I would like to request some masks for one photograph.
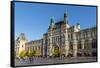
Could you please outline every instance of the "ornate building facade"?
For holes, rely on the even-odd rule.
[[[47,33],[43,34],[43,38],[39,40],[28,41],[24,39],[24,41],[22,41],[20,39],[20,45],[17,39],[16,42],[18,47],[19,45],[19,48],[15,46],[16,48],[16,52],[18,52],[17,50],[21,48],[24,48],[27,52],[28,48],[30,48],[31,46],[32,50],[36,50],[35,51],[39,50],[41,56],[53,56],[54,52],[55,52],[55,48],[58,48],[60,52],[60,56],[71,56],[75,57],[80,56],[97,56],[97,26],[85,29],[82,29],[81,31],[80,25],[78,22],[77,24],[73,26],[69,25],[68,18],[66,17],[68,17],[66,13],[64,13],[64,17],[63,20],[56,22],[55,23],[53,16],[50,21],[50,25],[48,29]],[[21,43],[23,42],[23,44]]]

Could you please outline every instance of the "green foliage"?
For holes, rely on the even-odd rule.
[[[35,53],[36,58],[37,57],[41,56],[41,53],[39,49],[37,49]]]
[[[23,58],[27,55],[25,55],[25,50],[22,50],[19,54],[20,59],[21,58]]]
[[[59,57],[60,55],[60,49],[57,47],[55,47],[54,50],[54,55],[53,53],[54,57]]]
[[[32,56],[35,56],[36,52],[37,51],[33,51]]]
[[[25,54],[25,56],[28,56],[28,51],[26,51]]]
[[[22,50],[21,52],[20,50],[19,56],[20,58],[24,58],[25,56],[30,57],[36,56],[37,57],[41,56],[41,53],[39,49],[35,50],[32,50],[31,46],[28,50],[29,51]]]
[[[32,48],[29,48],[28,53],[28,57],[32,57],[33,55],[33,53]]]

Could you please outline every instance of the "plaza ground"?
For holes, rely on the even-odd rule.
[[[73,63],[86,62],[96,62],[97,61],[97,57],[73,57],[59,58],[42,58],[38,57],[40,58],[33,58],[33,61],[30,63],[29,59],[22,60],[20,61],[17,59],[15,59],[15,66],[23,66],[32,65],[36,65],[49,64],[54,64],[67,63]]]

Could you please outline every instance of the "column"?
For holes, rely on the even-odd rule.
[[[45,38],[43,38],[43,43],[42,47],[43,45],[42,49],[43,47],[42,51],[42,55],[44,58],[45,54]]]
[[[84,56],[84,39],[81,40],[82,50],[82,56]]]
[[[49,55],[52,56],[52,34],[51,32],[50,39],[50,48]]]
[[[89,43],[88,41],[89,46],[88,44],[89,47],[88,52],[91,57],[92,55],[92,38],[89,38]]]
[[[69,50],[69,45],[68,34],[67,30],[66,28],[65,37],[65,56],[68,56]]]
[[[73,56],[76,57],[77,57],[77,44],[76,33],[73,33]]]

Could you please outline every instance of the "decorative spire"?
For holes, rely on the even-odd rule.
[[[64,18],[68,17],[67,16],[66,10],[64,13]]]
[[[54,17],[51,17],[50,23],[50,27],[53,28],[54,26]]]
[[[64,23],[68,23],[67,16],[66,10],[65,9],[64,16]]]
[[[54,17],[52,15],[51,19],[51,23],[54,23]]]

